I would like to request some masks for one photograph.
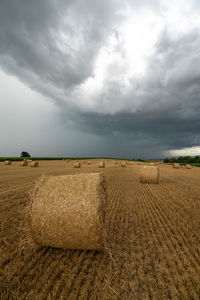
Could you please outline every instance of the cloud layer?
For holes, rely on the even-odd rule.
[[[133,156],[160,157],[169,150],[196,146],[200,146],[200,97],[200,23],[196,17],[200,11],[200,4],[196,1],[155,1],[129,1],[111,0],[83,1],[79,0],[71,1],[56,1],[50,0],[29,2],[24,0],[15,1],[3,0],[0,4],[0,66],[6,73],[14,75],[29,87],[43,96],[55,106],[55,113],[63,129],[70,128],[72,136],[74,130],[87,135],[91,145],[93,138],[96,144],[102,145],[101,150],[93,153]],[[80,138],[79,148],[83,147],[88,152]]]

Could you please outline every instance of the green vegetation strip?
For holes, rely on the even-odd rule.
[[[137,159],[116,158],[97,157],[0,157],[0,162],[7,160],[16,161],[23,161],[24,159],[39,160],[58,160],[69,159],[73,160],[82,159],[108,159],[119,160],[136,161],[145,161],[141,159],[135,160]]]

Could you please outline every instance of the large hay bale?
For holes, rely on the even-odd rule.
[[[121,167],[126,167],[126,163],[125,162],[121,162]]]
[[[179,169],[180,168],[181,168],[180,164],[178,163],[173,163],[173,168]]]
[[[153,162],[151,162],[150,161],[149,166],[155,166],[157,165]]]
[[[60,248],[99,250],[103,250],[103,228],[104,216],[103,211],[106,198],[106,183],[102,174],[96,173],[87,174],[67,175],[48,177],[43,179],[33,194],[29,215],[29,225],[31,234],[34,241],[41,246],[48,246]]]
[[[88,161],[87,164],[90,165],[91,165],[91,161]]]
[[[28,162],[29,161],[25,160],[21,162],[21,166],[28,166]]]
[[[7,160],[5,162],[4,160],[4,165],[11,165],[13,163],[11,161]]]
[[[160,176],[159,167],[157,166],[143,166],[141,167],[140,178],[140,182],[143,183],[148,183],[159,184],[160,180]]]
[[[32,161],[30,165],[32,167],[38,167],[39,165],[40,164],[36,161]]]
[[[105,168],[105,162],[103,161],[101,162],[99,162],[98,167],[99,168]]]

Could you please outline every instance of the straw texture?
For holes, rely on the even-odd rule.
[[[79,162],[77,162],[74,164],[74,168],[80,168],[81,167],[81,163]]]
[[[25,161],[21,162],[21,166],[28,166],[28,161],[27,160],[23,160]]]
[[[126,167],[126,163],[122,162],[121,163],[121,167]]]
[[[39,165],[40,164],[36,161],[32,161],[30,165],[32,167],[38,167]]]
[[[106,183],[102,174],[96,173],[91,173],[89,174],[65,175],[53,177],[49,177],[44,180],[33,194],[29,217],[29,224],[33,240],[38,244],[44,246],[50,246],[60,248],[99,250],[103,249],[103,216],[103,204],[106,199]]]
[[[99,168],[105,168],[105,162],[103,161],[101,162],[99,162],[98,167]]]
[[[176,163],[174,163],[173,165],[173,169],[174,168],[178,169],[181,168],[180,164]]]
[[[185,167],[187,169],[192,169],[192,166],[188,164],[186,164]]]
[[[160,176],[159,167],[155,166],[143,166],[142,168],[141,166],[140,178],[140,182],[142,183],[146,183],[159,184],[160,180]]]
[[[8,161],[4,161],[4,165],[11,165],[11,161],[7,160]]]

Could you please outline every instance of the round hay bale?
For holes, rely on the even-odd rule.
[[[188,164],[186,164],[185,167],[187,169],[192,169],[192,166]]]
[[[151,162],[150,161],[149,166],[155,166],[157,165],[153,162]]]
[[[38,244],[42,246],[48,246],[67,249],[77,249],[102,250],[104,245],[103,240],[104,206],[104,202],[107,198],[106,193],[106,183],[102,174],[96,173],[87,174],[67,175],[47,177],[41,182],[33,194],[29,212],[28,222],[33,240]]]
[[[81,167],[81,163],[79,162],[77,162],[74,164],[74,168],[80,168]]]
[[[36,161],[32,161],[30,165],[32,167],[38,167],[39,165],[40,164]]]
[[[91,161],[88,161],[87,164],[90,165],[91,165]]]
[[[182,166],[179,165],[181,164],[175,163],[173,164],[173,168],[178,169]]]
[[[98,167],[99,168],[105,168],[105,162],[103,161],[101,162],[99,162]]]
[[[28,166],[28,162],[29,161],[25,160],[23,161],[22,161],[20,165],[23,166]]]
[[[11,165],[13,163],[11,161],[7,160],[5,162],[4,160],[4,165]]]
[[[140,178],[140,182],[142,183],[146,183],[159,184],[160,180],[160,176],[159,167],[157,166],[143,166],[142,168],[141,166]]]
[[[126,163],[125,162],[121,162],[121,167],[126,167]]]

